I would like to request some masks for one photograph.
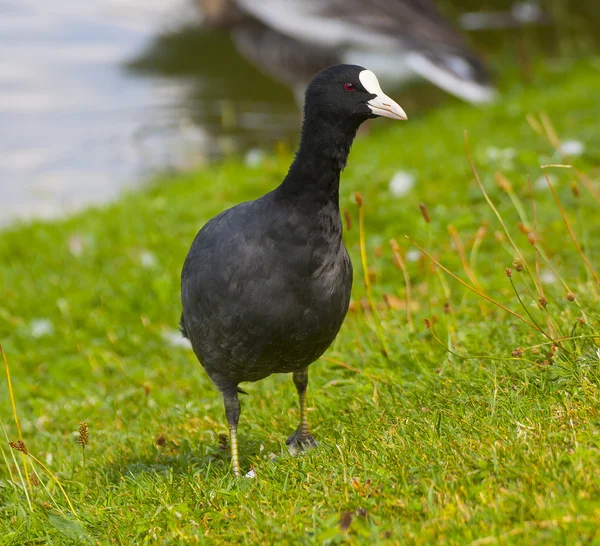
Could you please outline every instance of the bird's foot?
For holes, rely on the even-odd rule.
[[[318,443],[313,436],[309,433],[301,433],[298,429],[286,440],[286,444],[291,454],[295,456],[299,453],[305,452],[317,447],[318,447]]]

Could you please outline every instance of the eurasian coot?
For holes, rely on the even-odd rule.
[[[292,87],[300,100],[312,75],[321,69],[336,63],[353,63],[368,65],[377,73],[384,84],[397,85],[420,75],[437,86],[469,102],[481,102],[491,100],[495,95],[488,73],[483,63],[471,49],[460,34],[440,13],[433,0],[196,0],[201,7],[207,25],[230,31],[240,53],[273,77]]]
[[[183,266],[181,293],[183,309],[180,326],[210,378],[223,395],[226,415],[230,429],[233,472],[239,476],[237,429],[240,412],[238,395],[240,382],[260,380],[274,373],[291,373],[299,395],[301,418],[297,431],[286,441],[289,445],[303,450],[315,444],[307,425],[306,394],[309,365],[320,357],[336,337],[348,310],[352,281],[352,266],[343,242],[338,199],[340,173],[344,167],[358,127],[367,119],[382,116],[405,121],[406,115],[399,105],[383,93],[373,72],[356,65],[337,65],[318,72],[307,88],[303,124],[299,149],[286,177],[277,188],[256,200],[240,204],[223,212],[206,223],[196,236]]]

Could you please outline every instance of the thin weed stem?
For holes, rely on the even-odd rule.
[[[405,237],[430,260],[437,266],[448,274],[457,281],[474,293],[500,308],[506,312],[517,318],[535,330],[540,331],[539,327],[529,321],[520,315],[485,294],[480,292],[475,288],[471,286],[445,267],[428,253],[408,236]]]
[[[537,323],[527,307],[522,300],[514,283],[512,277],[508,277],[511,285],[516,296],[520,304],[527,314],[532,322],[533,322],[539,331],[547,338],[558,345],[561,345],[555,340],[540,327]],[[563,347],[560,347],[568,353],[572,354]]]
[[[395,381],[391,381],[387,379],[367,373],[362,370],[353,367],[349,365],[342,361],[324,356],[319,357],[325,361],[336,365],[353,372],[359,374],[363,375],[373,382],[377,381],[378,382],[388,385],[392,383],[396,383]]]
[[[540,112],[540,119],[545,133],[550,143],[554,148],[558,150],[561,145],[560,140],[551,122],[549,117],[546,112]]]
[[[488,204],[494,213],[502,227],[505,234],[510,244],[514,250],[518,258],[522,262],[530,277],[535,286],[536,282],[527,263],[519,248],[514,241],[500,213],[488,195],[481,181],[471,157],[469,148],[467,131],[465,130],[464,135],[464,139],[467,159],[468,161],[477,183]]]
[[[535,132],[541,136],[546,138],[552,147],[560,154],[563,159],[567,159],[567,157],[560,149],[560,143],[557,135],[547,114],[540,114],[544,127],[538,122],[534,115],[530,113],[526,117],[529,124]],[[600,204],[600,191],[596,188],[594,184],[586,174],[572,166],[567,166],[575,169],[574,170],[577,177],[586,188],[595,200]]]
[[[594,199],[600,204],[600,191],[595,187],[593,183],[586,174],[576,169],[575,170],[576,174],[578,178]]]
[[[471,251],[469,260],[469,264],[472,270],[475,270],[479,253],[479,250],[486,236],[487,232],[487,228],[482,225],[477,230]]]
[[[412,288],[406,264],[400,253],[399,245],[395,239],[391,239],[390,244],[395,262],[402,272],[404,277],[406,289],[406,312],[408,325],[411,332],[415,332],[412,316],[411,305],[412,307]]]
[[[569,336],[558,338],[557,340],[553,341],[544,342],[536,345],[526,347],[522,350],[529,350],[537,348],[541,348],[548,345],[552,345],[556,342],[560,342],[576,340],[583,339],[598,339],[598,334],[592,334],[588,335],[584,334],[577,336]]]
[[[526,119],[529,124],[536,133],[541,136],[544,137],[546,136],[543,127],[532,113],[528,113],[526,116]]]
[[[66,500],[74,516],[78,519],[80,519],[70,499],[58,478],[54,475],[50,469],[41,461],[34,456],[30,451],[26,454],[35,462],[41,466],[44,470],[55,482],[58,486]]]
[[[458,231],[451,223],[447,228],[458,254],[465,273],[473,285],[481,292],[485,292],[482,286],[466,258],[466,254],[464,245]]]
[[[498,186],[507,193],[512,203],[516,210],[523,225],[528,225],[529,223],[525,210],[521,201],[517,195],[514,190],[511,182],[501,173],[497,172],[495,176]]]
[[[533,189],[533,186],[531,182],[531,177],[528,177],[528,185],[532,208],[533,224],[533,236],[535,256],[535,268],[537,283],[538,297],[545,300],[545,296],[541,279],[541,275],[539,257],[539,252],[536,244],[537,240],[537,215],[536,206]]]
[[[447,352],[452,355],[463,360],[481,360],[504,361],[523,361],[535,365],[539,364],[530,360],[518,357],[495,357],[487,355],[482,355],[468,356],[462,355],[446,347],[443,343],[435,333],[433,327],[429,326],[428,330],[437,343]]]
[[[11,449],[11,454],[13,461],[15,469],[16,468],[27,502],[29,508],[31,512],[33,512],[33,508],[28,490],[27,483],[30,480],[25,480],[22,474],[21,469],[18,463],[13,450]],[[2,430],[7,443],[10,441],[3,423],[0,420],[0,426]],[[10,473],[10,467],[8,467],[8,461],[5,460]],[[3,454],[4,456],[4,450],[2,450]],[[21,455],[25,456],[24,454]]]
[[[357,192],[355,196],[359,211],[359,235],[361,259],[363,268],[365,284],[370,307],[375,322],[377,334],[383,349],[385,358],[389,358],[390,353],[388,349],[380,319],[374,302],[368,268],[365,234],[363,201],[362,196]]]
[[[548,176],[546,169],[542,169],[549,187],[553,195],[569,234],[578,252],[584,261],[588,269],[594,278],[599,287],[600,285],[600,279],[583,251],[574,233],[566,216],[564,209],[560,200]]]
[[[556,277],[561,283],[567,292],[572,292],[569,286],[554,266],[545,253],[545,252],[537,242],[533,245],[548,267]]]
[[[41,477],[35,467],[35,465],[32,465],[32,468],[35,475],[42,486],[46,492],[48,496],[52,501],[56,510],[61,513],[64,513],[54,498],[47,486],[45,482]]]
[[[22,431],[18,417],[14,394],[8,362],[4,351],[2,345],[0,345],[0,352],[2,356],[5,368],[10,399],[14,418],[18,434],[19,440],[23,441]],[[30,492],[33,496],[33,489],[29,475],[27,462],[25,454],[22,454],[23,466],[26,479]]]

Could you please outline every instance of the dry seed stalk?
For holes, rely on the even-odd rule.
[[[576,175],[580,181],[596,201],[600,204],[600,191],[596,188],[591,180],[582,172],[576,169],[575,168]]]
[[[494,360],[507,361],[522,361],[530,363],[535,365],[536,363],[530,360],[520,357],[495,357],[487,355],[482,355],[468,356],[462,355],[446,347],[436,334],[434,329],[429,319],[425,319],[425,324],[430,333],[436,342],[447,352],[463,360],[489,360],[496,361]]]
[[[475,288],[471,286],[449,270],[434,258],[408,236],[405,237],[430,260],[438,267],[444,271],[457,281],[470,290],[481,297],[517,318],[535,330],[539,331],[539,328],[520,315],[485,294],[480,292]]]
[[[361,259],[363,267],[364,277],[369,302],[371,310],[375,323],[377,332],[385,357],[388,358],[390,353],[388,349],[378,313],[373,299],[371,283],[369,276],[369,271],[367,258],[365,234],[363,201],[361,193],[355,192],[355,199],[359,209],[359,236]]]
[[[0,345],[0,349],[5,367],[6,376],[13,414],[19,438],[19,442],[23,445],[23,439],[21,427],[19,422],[14,394],[8,362],[4,351],[2,345]],[[33,489],[29,475],[28,467],[25,453],[22,453],[24,471],[30,492],[33,494]]]
[[[567,229],[572,240],[575,245],[578,252],[584,261],[588,269],[594,278],[599,287],[600,285],[600,280],[594,269],[582,249],[567,219],[564,209],[556,192],[551,182],[545,169],[543,169],[543,172],[548,185],[553,195]]]
[[[25,456],[29,457],[43,468],[49,476],[53,479],[60,489],[68,504],[74,516],[78,519],[80,519],[71,502],[71,501],[58,478],[53,474],[47,466],[38,459],[30,452],[29,452],[22,440],[19,440],[15,442],[9,442],[10,447],[21,452]]]
[[[488,195],[481,181],[471,157],[468,142],[468,135],[466,129],[464,132],[464,138],[466,154],[468,161],[476,181],[484,197],[500,223],[509,242],[526,269],[534,285],[536,285],[536,280],[532,274],[527,262],[523,256],[520,250],[512,238],[500,213]]]
[[[411,312],[412,300],[412,288],[406,264],[401,256],[399,246],[395,239],[391,239],[390,242],[394,259],[394,263],[401,269],[404,277],[406,288],[406,305],[407,321],[411,332],[414,332],[414,325]]]
[[[456,249],[459,255],[465,273],[469,279],[477,289],[484,293],[484,290],[467,260],[466,255],[465,248],[459,233],[457,229],[452,225],[450,224],[447,228]]]
[[[551,144],[555,149],[559,149],[561,145],[560,141],[547,113],[543,112],[540,112],[540,119],[546,135],[548,139]]]
[[[86,464],[85,449],[89,442],[89,431],[87,422],[83,421],[84,422],[80,422],[78,431],[79,433],[77,438],[77,442],[81,445],[82,449],[83,464],[84,468]]]

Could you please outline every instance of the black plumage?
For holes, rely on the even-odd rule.
[[[355,63],[371,65],[385,84],[395,85],[403,83],[418,75],[447,91],[469,102],[482,102],[490,100],[495,96],[488,71],[482,61],[468,45],[461,35],[439,12],[434,0],[196,0],[204,13],[207,26],[229,30],[241,53],[271,76],[291,86],[297,95],[303,92],[313,73],[334,63]]]
[[[275,373],[293,373],[300,397],[302,416],[300,427],[287,443],[301,448],[315,444],[306,424],[305,395],[308,375],[307,367],[322,355],[336,337],[347,312],[352,284],[352,266],[343,241],[338,199],[340,173],[344,167],[357,129],[364,120],[381,115],[397,119],[406,119],[404,112],[396,103],[383,94],[373,73],[357,66],[339,65],[322,71],[315,76],[306,92],[305,113],[299,149],[286,177],[276,189],[257,199],[230,208],[209,221],[196,236],[183,266],[181,292],[183,309],[181,327],[206,371],[223,396],[232,438],[233,471],[239,475],[236,433],[239,416],[238,384],[245,381],[257,381]]]

